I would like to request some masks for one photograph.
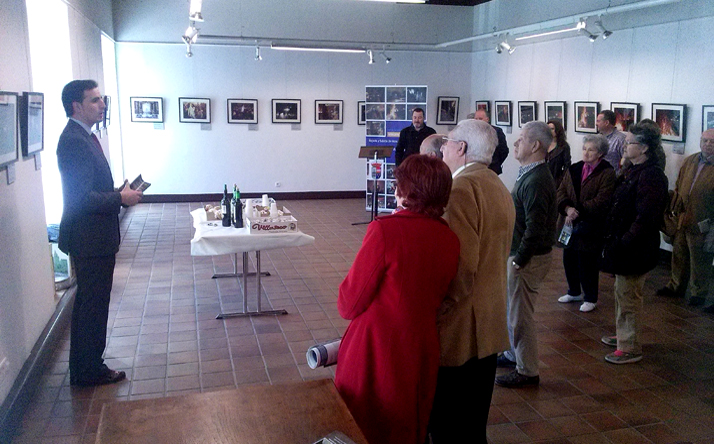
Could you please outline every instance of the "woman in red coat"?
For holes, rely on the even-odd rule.
[[[449,197],[452,181],[450,170],[441,160],[423,155],[411,155],[395,170],[397,203],[405,209],[388,216],[379,217],[369,225],[363,244],[347,276],[339,287],[338,308],[341,316],[352,321],[345,332],[340,348],[335,385],[370,443],[404,443],[423,444],[435,391],[439,362],[439,343],[436,322],[437,311],[457,270],[459,253],[459,240],[441,217]]]

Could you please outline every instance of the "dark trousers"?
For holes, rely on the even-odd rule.
[[[599,277],[599,269],[598,265],[599,253],[597,250],[593,251],[579,251],[573,248],[565,248],[563,251],[563,263],[567,281],[569,287],[568,294],[575,296],[581,294],[581,288],[584,295],[584,301],[589,302],[596,303],[598,299]]]
[[[72,258],[75,269],[77,282],[77,291],[73,307],[70,340],[70,375],[73,380],[88,380],[102,375],[106,370],[102,356],[105,350],[110,296],[113,280],[113,273],[115,265],[115,256]]]
[[[497,355],[494,354],[481,359],[474,357],[461,366],[457,367],[439,367],[436,392],[429,425],[429,430],[434,444],[451,443],[487,443],[486,430],[496,371]]]

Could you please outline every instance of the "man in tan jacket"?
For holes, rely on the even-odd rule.
[[[458,272],[441,307],[437,322],[440,331],[441,359],[436,395],[430,423],[430,430],[434,444],[449,442],[486,442],[486,427],[495,376],[497,353],[509,347],[506,319],[506,262],[510,250],[515,218],[514,206],[509,192],[495,173],[488,168],[498,141],[495,131],[488,123],[475,120],[464,120],[445,139],[441,150],[454,178],[450,199],[444,217],[458,237],[461,245]]]
[[[669,284],[656,292],[660,296],[683,297],[689,285],[690,293],[689,304],[695,306],[705,304],[714,289],[714,276],[713,267],[714,254],[713,245],[705,246],[707,239],[714,239],[714,164],[714,129],[708,129],[702,133],[700,143],[701,151],[686,158],[679,172],[675,187],[680,199],[680,228],[674,238],[672,260],[672,273]],[[714,313],[714,301],[710,300],[706,311]]]

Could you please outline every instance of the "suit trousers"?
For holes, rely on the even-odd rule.
[[[480,359],[474,356],[463,365],[456,367],[439,367],[435,398],[429,424],[429,430],[433,444],[450,443],[487,443],[486,429],[493,390],[497,364],[497,355],[494,354]]]
[[[705,235],[698,232],[698,226],[681,229],[673,238],[673,248],[671,269],[672,273],[670,281],[667,286],[672,290],[683,296],[689,285],[691,297],[707,299],[714,290],[714,269],[712,265],[714,254],[704,251],[704,245]]]
[[[567,293],[574,296],[584,293],[584,300],[587,302],[597,303],[598,299],[599,281],[599,269],[598,260],[600,255],[600,251],[579,251],[573,248],[565,248],[563,251],[563,263],[566,277],[569,288]]]
[[[72,257],[75,269],[77,282],[77,291],[74,302],[71,322],[70,343],[70,375],[73,380],[88,380],[101,376],[106,370],[102,356],[106,346],[106,339],[110,296],[113,280],[113,275],[115,264],[115,255],[96,257]]]
[[[643,296],[642,292],[647,274],[635,275],[628,276],[616,275],[614,289],[615,296],[616,322],[617,349],[627,353],[636,354],[641,354],[642,350],[638,338],[640,326],[640,317],[643,307]]]
[[[546,254],[533,256],[526,265],[517,270],[513,265],[513,257],[509,257],[507,273],[508,294],[507,301],[507,314],[508,328],[511,350],[504,352],[508,359],[517,363],[516,369],[520,374],[533,377],[539,375],[538,364],[538,357],[537,334],[534,316],[535,306],[539,289],[549,269],[553,253]]]

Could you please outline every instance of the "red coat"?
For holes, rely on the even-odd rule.
[[[439,340],[436,322],[437,311],[457,270],[459,253],[459,240],[442,219],[435,220],[422,215],[404,210],[392,215],[378,218],[370,224],[361,247],[347,276],[339,288],[338,309],[343,318],[352,320],[345,333],[340,347],[335,385],[370,443],[391,443],[422,444],[426,436],[426,429],[434,397],[439,363]]]

